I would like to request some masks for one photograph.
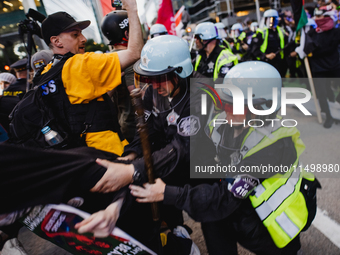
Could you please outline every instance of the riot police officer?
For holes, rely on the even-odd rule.
[[[241,59],[244,55],[247,49],[248,49],[247,40],[247,36],[245,31],[243,31],[243,28],[241,24],[239,23],[235,23],[231,28],[231,36],[233,39],[234,40],[233,45],[233,53],[238,55],[238,58]]]
[[[222,78],[230,69],[232,67],[238,63],[238,59],[228,48],[220,47],[218,34],[217,29],[213,23],[209,22],[204,22],[199,24],[196,28],[194,33],[196,46],[197,46],[199,50],[198,55],[196,59],[194,70],[195,72],[194,76],[197,77],[213,78],[215,80],[218,78]]]
[[[180,186],[190,182],[189,162],[190,154],[190,139],[194,138],[200,129],[199,118],[190,112],[189,87],[189,78],[193,70],[190,54],[187,43],[178,37],[170,35],[163,35],[149,40],[142,50],[141,59],[134,64],[135,80],[135,85],[143,90],[144,118],[147,124],[154,171],[154,175],[162,178],[169,183]],[[109,163],[115,170],[116,181],[112,184],[112,175],[105,177],[94,186],[93,191],[115,190],[132,183],[143,183],[147,180],[147,176],[140,137],[136,135],[134,139],[125,149],[122,160],[132,160],[127,164]],[[146,209],[134,204],[119,222],[126,222],[124,230],[131,233],[134,237],[149,245],[148,235],[143,227],[135,227],[144,224],[146,229],[150,230],[152,225],[151,214],[144,214]],[[182,211],[172,206],[161,207],[160,216],[171,230],[183,224]],[[138,223],[131,224],[132,219]]]
[[[253,39],[255,50],[254,48],[253,54],[258,60],[265,61],[274,66],[279,72],[282,78],[284,77],[287,69],[286,66],[285,55],[284,51],[287,39],[285,36],[285,32],[282,28],[278,26],[279,18],[278,11],[271,9],[264,12],[265,26],[263,29],[258,29],[257,36]]]
[[[166,28],[163,24],[155,24],[151,26],[150,31],[150,37],[151,39],[155,37],[163,35],[167,35],[168,33],[168,32]]]
[[[3,90],[3,95],[0,99],[0,123],[8,132],[9,128],[9,115],[12,111],[16,104],[19,102],[26,92],[27,80],[27,58],[23,59],[19,60],[12,64],[11,67],[15,70],[17,78],[15,82],[11,83],[7,88]]]
[[[228,87],[216,88],[219,98],[213,102],[205,130],[216,150],[216,161],[221,166],[232,166],[233,170],[221,172],[228,178],[212,185],[200,185],[193,187],[187,185],[183,188],[167,185],[158,179],[155,184],[145,184],[143,188],[134,185],[130,186],[132,194],[137,197],[139,202],[148,202],[161,201],[165,204],[171,204],[186,211],[194,219],[201,222],[209,254],[237,254],[237,242],[254,253],[275,255],[280,254],[297,254],[300,248],[299,233],[309,227],[315,215],[315,211],[311,210],[308,204],[313,201],[316,206],[315,198],[305,196],[304,189],[309,189],[315,195],[316,189],[319,185],[314,176],[302,171],[295,171],[295,167],[299,164],[299,158],[305,146],[299,137],[300,133],[295,127],[285,127],[277,120],[275,125],[269,120],[275,118],[281,103],[273,104],[272,90],[277,91],[276,98],[280,101],[281,78],[277,70],[268,64],[257,61],[243,62],[230,70],[223,83]],[[285,166],[287,170],[271,172],[267,174],[254,171],[242,170],[262,166]],[[235,91],[243,93],[244,98],[236,97]],[[257,110],[267,111],[266,115],[258,115]],[[252,94],[247,93],[249,85],[252,89]],[[236,107],[243,106],[237,109],[239,114],[234,113]],[[247,99],[251,95],[252,103]]]

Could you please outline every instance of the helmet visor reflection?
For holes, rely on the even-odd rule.
[[[174,82],[173,77],[173,73],[164,74],[155,76],[149,76],[139,75],[135,73],[135,87],[140,89],[145,92],[147,88],[152,87],[153,104],[155,112],[163,112],[168,110],[172,108],[171,103],[172,98],[174,94],[175,87],[173,84]]]

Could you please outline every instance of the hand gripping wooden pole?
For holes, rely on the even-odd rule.
[[[141,143],[144,157],[145,167],[147,171],[148,181],[151,184],[155,183],[154,179],[153,168],[152,155],[150,145],[148,138],[148,132],[147,125],[145,122],[144,115],[144,111],[142,101],[142,92],[140,88],[137,88],[132,90],[130,95],[131,95],[133,103],[134,106],[137,114],[137,129],[140,136]],[[154,222],[159,220],[159,213],[158,206],[156,202],[152,203],[151,204],[152,214]]]

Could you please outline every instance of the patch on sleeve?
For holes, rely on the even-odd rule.
[[[200,122],[198,117],[193,115],[188,116],[190,117],[182,118],[180,121],[177,126],[177,132],[182,136],[192,136],[197,134],[200,129]]]
[[[146,123],[149,118],[151,114],[151,112],[150,111],[144,110],[144,120]]]
[[[221,73],[223,74],[227,74],[230,69],[230,68],[226,66],[221,68]]]

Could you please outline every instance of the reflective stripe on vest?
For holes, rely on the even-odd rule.
[[[196,60],[194,71],[197,71],[200,61],[202,57],[201,55],[197,55]]]
[[[300,173],[300,171],[293,171],[292,175],[289,177],[286,183],[277,189],[267,201],[265,201],[255,209],[261,220],[261,221],[265,220],[268,216],[280,206],[282,202],[290,196],[294,192],[296,184],[297,184],[299,179]],[[261,194],[258,194],[257,189],[255,189],[257,199],[260,195],[262,195],[265,190],[261,183],[261,187],[260,189]]]
[[[277,247],[282,248],[286,246],[304,227],[307,221],[308,213],[305,200],[300,190],[303,172],[300,172],[299,163],[299,158],[305,146],[299,137],[299,131],[294,127],[292,128],[280,127],[280,123],[276,123],[272,126],[257,128],[251,128],[244,140],[241,149],[241,153],[244,159],[283,138],[287,137],[291,137],[297,153],[297,159],[287,173],[283,174],[277,174],[272,177],[265,179],[261,184],[256,187],[254,195],[249,196],[252,204],[259,217],[267,229]],[[270,133],[269,137],[266,133]]]
[[[240,49],[241,44],[240,41],[244,41],[242,40],[246,37],[246,33],[244,32],[242,32],[237,39],[234,40],[236,50],[239,51]]]
[[[213,78],[215,81],[218,77],[218,74],[221,67],[226,64],[233,62],[234,62],[234,65],[238,64],[238,60],[236,56],[228,49],[225,49],[221,51],[217,59],[216,60],[214,67]],[[196,59],[195,67],[194,70],[197,71],[198,67],[202,57],[201,55],[198,55]]]
[[[268,28],[264,28],[263,30],[259,30],[259,31],[262,35],[263,40],[264,40],[260,48],[260,51],[263,53],[265,53],[267,49],[268,45],[268,34],[269,36]],[[280,41],[280,48],[282,49],[284,49],[285,42],[284,41],[284,35],[282,30],[281,27],[277,27],[277,29]],[[280,54],[282,59],[284,58],[284,54],[283,50],[279,52],[281,53]]]
[[[214,72],[213,77],[214,81],[218,78],[218,74],[222,66],[229,63],[234,62],[234,66],[235,65],[239,64],[238,63],[237,55],[236,57],[229,49],[225,49],[223,50],[222,50],[217,59],[214,68]]]
[[[220,143],[221,137],[222,137],[220,133],[217,131],[219,128],[223,123],[215,124],[215,127],[212,126],[212,122],[216,119],[218,118],[222,119],[226,119],[226,115],[227,116],[225,111],[224,111],[221,113],[216,115],[213,119],[209,124],[209,128],[211,140],[212,140],[216,148],[216,152],[217,150],[217,148]]]
[[[227,40],[223,39],[223,41],[227,46],[227,50],[228,48],[231,52],[232,50],[232,48],[230,44]]]

